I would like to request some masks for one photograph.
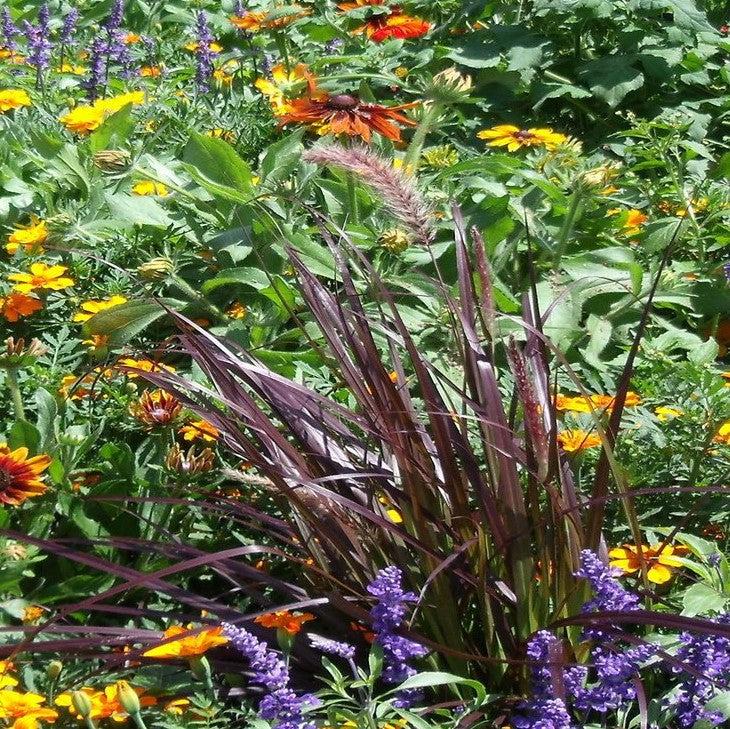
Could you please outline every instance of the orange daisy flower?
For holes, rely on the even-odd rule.
[[[573,430],[565,430],[558,434],[557,439],[563,450],[568,453],[578,452],[590,448],[601,446],[601,440],[599,436],[579,429]]]
[[[304,623],[314,620],[315,616],[310,613],[292,613],[288,611],[276,611],[256,617],[254,622],[268,628],[273,628],[279,630],[283,630],[290,635],[295,635],[300,631]]]
[[[0,503],[13,506],[17,506],[30,498],[42,495],[47,489],[41,474],[50,466],[51,458],[47,455],[39,455],[28,458],[29,449],[22,447],[11,451],[5,443],[0,443]]]
[[[396,123],[415,127],[415,123],[400,112],[416,106],[418,102],[389,107],[363,102],[355,96],[347,94],[332,95],[321,91],[313,95],[290,101],[290,111],[280,117],[280,124],[301,123],[312,125],[318,134],[343,134],[353,137],[359,136],[366,142],[370,142],[372,130],[396,142],[401,142],[400,130]]]
[[[204,420],[196,420],[180,428],[178,432],[186,441],[194,441],[200,439],[209,442],[213,442],[217,440],[220,434],[218,429],[210,423]]]
[[[116,683],[99,690],[89,687],[82,687],[80,690],[89,701],[91,708],[89,716],[91,720],[110,718],[115,722],[120,723],[125,722],[130,716],[120,701],[119,687]],[[54,704],[64,707],[77,719],[82,719],[74,705],[71,692],[59,694]],[[129,686],[130,690],[137,694],[140,705],[144,707],[156,705],[158,700],[154,697],[145,695],[145,689]]]
[[[389,14],[375,16],[354,31],[354,33],[365,33],[373,42],[382,42],[391,38],[402,39],[418,38],[427,34],[432,26],[428,21],[401,12],[398,8],[394,8]]]
[[[182,410],[182,405],[175,397],[161,390],[156,390],[152,392],[146,390],[135,404],[130,405],[131,414],[149,428],[162,427],[169,425],[175,420]]]
[[[28,294],[39,289],[45,289],[59,291],[74,285],[73,279],[64,275],[68,267],[61,265],[49,265],[42,262],[31,263],[30,272],[15,273],[8,275],[9,280],[17,282],[14,289],[21,293]]]
[[[673,574],[672,569],[683,566],[681,561],[677,559],[677,555],[686,554],[687,550],[683,547],[675,547],[671,545],[655,546],[641,545],[641,554],[647,567],[647,579],[656,584],[663,584],[670,580]],[[620,570],[625,574],[631,574],[639,571],[641,567],[639,553],[635,545],[627,544],[609,551],[609,562],[611,566]]]
[[[0,297],[0,312],[5,319],[10,322],[16,322],[22,317],[28,316],[43,308],[43,304],[40,300],[32,296],[17,292],[11,292],[5,297]]]
[[[283,15],[277,15],[275,8],[273,12],[259,11],[247,11],[240,15],[229,17],[229,22],[240,30],[251,32],[256,32],[265,29],[280,29],[301,18],[311,14],[311,10],[294,5],[286,6],[294,11]]]
[[[149,658],[163,658],[167,659],[199,657],[210,649],[226,644],[230,640],[223,633],[222,626],[204,629],[194,634],[189,633],[194,630],[192,625],[187,626],[175,625],[164,631],[163,638],[167,639],[180,635],[186,636],[176,640],[170,641],[147,650],[142,655]]]

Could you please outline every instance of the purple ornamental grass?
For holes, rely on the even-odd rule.
[[[367,591],[379,600],[371,610],[375,635],[375,643],[383,649],[384,668],[382,677],[385,682],[391,684],[398,684],[415,675],[416,671],[408,662],[414,659],[424,657],[428,651],[418,643],[396,633],[403,621],[408,608],[408,603],[417,602],[415,593],[404,591],[402,587],[403,574],[398,567],[390,566],[379,571],[376,577],[367,587]],[[405,709],[421,697],[421,691],[411,689],[401,692],[392,704]]]
[[[213,41],[213,37],[210,30],[205,12],[199,11],[196,16],[196,72],[195,79],[198,90],[202,92],[209,90],[209,82],[213,72],[213,59],[216,54],[211,49],[211,45]]]
[[[223,627],[224,633],[230,640],[233,646],[248,659],[253,676],[251,680],[266,689],[266,694],[259,703],[259,714],[265,720],[274,722],[275,729],[315,729],[315,724],[304,717],[305,707],[318,704],[318,700],[310,695],[299,696],[289,687],[290,679],[288,668],[275,651],[269,650],[267,644],[244,629],[224,622]]]

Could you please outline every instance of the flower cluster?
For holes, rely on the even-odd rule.
[[[375,635],[375,643],[382,648],[384,657],[383,680],[391,684],[399,684],[417,672],[410,664],[411,660],[425,656],[428,652],[423,646],[401,635],[396,632],[403,622],[408,610],[408,603],[417,602],[415,593],[404,591],[402,587],[402,571],[394,565],[381,570],[376,577],[367,587],[368,592],[377,598],[377,602],[371,610]],[[416,690],[406,690],[401,693],[394,704],[403,707],[410,706],[421,694]]]
[[[286,665],[274,651],[269,650],[266,644],[244,629],[230,624],[223,624],[224,635],[229,638],[233,646],[248,659],[252,673],[252,681],[265,689],[266,693],[259,705],[259,713],[263,719],[274,722],[275,729],[315,729],[315,724],[304,717],[306,707],[316,705],[316,699],[309,695],[299,696],[289,687],[290,679],[289,672]]]

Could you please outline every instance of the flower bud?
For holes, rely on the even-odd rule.
[[[138,695],[128,682],[124,680],[116,681],[116,687],[117,697],[120,703],[126,712],[132,716],[139,714],[141,707]]]
[[[435,169],[444,169],[456,165],[459,161],[459,156],[457,151],[450,145],[443,145],[424,150],[422,154],[422,158],[425,165]]]
[[[84,719],[90,718],[93,709],[92,704],[87,694],[83,691],[76,690],[72,694],[72,704],[79,715]]]
[[[214,467],[215,459],[215,453],[209,448],[204,448],[199,454],[195,452],[195,445],[191,446],[185,453],[176,443],[169,450],[166,457],[166,467],[170,470],[183,475],[193,476],[208,472]]]
[[[392,253],[402,253],[410,246],[410,239],[407,233],[400,229],[389,229],[382,233],[378,241],[381,247]]]
[[[141,264],[136,270],[142,278],[148,281],[162,280],[170,274],[174,272],[174,265],[172,260],[167,257],[164,256],[151,259]]]
[[[63,663],[57,660],[53,660],[49,662],[46,668],[46,673],[47,677],[51,680],[56,680],[60,675],[63,669]]]
[[[471,77],[465,74],[461,74],[455,67],[450,67],[436,74],[426,87],[426,94],[429,100],[443,104],[454,104],[464,100],[468,96],[472,86],[472,81]]]
[[[92,157],[93,163],[100,169],[107,172],[114,172],[123,170],[127,168],[131,160],[131,155],[125,150],[101,150],[94,153]]]
[[[37,339],[32,339],[26,348],[26,343],[23,338],[15,339],[9,336],[5,341],[5,352],[0,351],[0,367],[8,369],[16,369],[33,364],[37,358],[41,356],[47,352],[47,348]]]

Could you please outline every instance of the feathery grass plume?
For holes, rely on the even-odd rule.
[[[393,167],[392,163],[363,147],[353,147],[349,148],[336,144],[318,147],[305,151],[303,158],[307,161],[320,165],[330,165],[339,167],[352,174],[374,190],[379,195],[389,211],[396,218],[410,231],[418,242],[428,245],[433,238],[432,218],[430,208],[415,185],[413,179],[403,171]]]

